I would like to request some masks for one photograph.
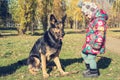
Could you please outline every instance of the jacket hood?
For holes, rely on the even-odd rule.
[[[96,4],[92,2],[81,2],[83,3],[79,2],[78,7],[80,7],[83,14],[86,15],[92,15],[93,12],[98,8]]]
[[[92,15],[92,19],[97,18],[105,18],[103,19],[108,20],[108,15],[107,14],[104,10],[100,9],[96,10]]]

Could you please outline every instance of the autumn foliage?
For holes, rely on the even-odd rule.
[[[4,22],[5,27],[6,26],[5,24],[11,23],[11,22],[15,24],[19,24],[19,26],[14,26],[12,27],[16,27],[19,34],[26,34],[27,31],[29,31],[33,34],[34,34],[34,30],[39,28],[44,30],[45,32],[48,29],[49,25],[49,18],[50,14],[55,14],[58,19],[59,19],[65,15],[67,15],[66,26],[64,27],[68,28],[77,29],[85,28],[86,24],[85,18],[84,17],[81,12],[80,8],[78,7],[78,3],[80,0],[8,0],[8,2],[6,2],[3,0],[1,0],[0,3],[1,4],[0,9],[0,24],[1,26]],[[81,0],[83,1],[89,1],[94,2],[101,8],[105,9],[109,16],[109,18],[108,23],[109,27],[119,27],[120,25],[120,6],[120,0],[86,0]],[[4,15],[3,12],[6,12]],[[4,6],[2,5],[3,3],[4,5]]]

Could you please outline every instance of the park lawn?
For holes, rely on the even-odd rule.
[[[79,70],[80,72],[76,74],[72,74],[68,76],[63,77],[57,76],[58,74],[57,70],[53,70],[53,71],[49,73],[52,73],[52,76],[48,79],[51,80],[120,80],[120,58],[119,60],[120,55],[113,53],[107,50],[105,54],[99,55],[98,56],[96,60],[98,61],[98,66],[100,69],[101,75],[97,78],[87,78],[87,79],[82,76],[82,71],[85,69],[84,62],[83,62],[80,54],[81,48],[85,40],[85,34],[78,31],[76,32],[73,30],[66,30],[66,34],[63,40],[63,46],[61,51],[60,58],[62,65],[66,72],[67,71],[77,71]],[[29,74],[28,69],[27,71],[27,66],[25,65],[24,64],[34,43],[40,36],[36,35],[32,36],[28,35],[23,35],[25,36],[9,36],[1,37],[0,40],[0,80],[43,80],[42,76],[42,72],[40,70],[39,73],[37,75],[33,75]],[[101,58],[101,60],[99,56],[103,57]],[[111,33],[113,32],[109,32],[109,34]]]
[[[107,32],[107,35],[114,38],[120,39],[120,27],[118,28],[109,28]]]

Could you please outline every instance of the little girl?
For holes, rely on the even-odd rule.
[[[107,21],[108,17],[105,11],[101,9],[99,9],[95,3],[89,2],[82,2],[84,3],[79,3],[78,5],[81,9],[82,13],[89,19],[89,23],[88,23],[86,31],[86,41],[84,45],[83,46],[81,54],[83,59],[84,59],[85,63],[87,69],[84,71],[83,72],[83,76],[86,77],[98,77],[100,75],[99,71],[97,67],[97,64],[95,59],[96,59],[97,54],[101,54],[105,52],[105,46],[106,32],[107,28],[106,23],[106,19]]]

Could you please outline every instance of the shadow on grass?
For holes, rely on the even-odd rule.
[[[110,30],[113,32],[120,32],[120,30]]]
[[[61,64],[63,69],[65,70],[65,66],[66,67],[75,63],[83,63],[83,59],[84,58],[75,58],[73,59],[60,59]],[[104,69],[108,68],[111,63],[111,58],[104,57],[98,56],[101,57],[97,63],[99,69]],[[47,65],[49,66],[54,66],[55,66],[54,62],[52,62]],[[49,68],[48,72],[49,74],[52,70],[52,67],[50,68]],[[83,64],[83,65],[84,65],[85,64]]]
[[[11,64],[7,66],[4,66],[0,67],[0,76],[7,76],[13,74],[15,71],[23,66],[27,66],[27,59],[22,59],[24,60],[20,60],[15,63]],[[62,67],[63,67],[63,69],[67,66],[77,62],[80,63],[82,63],[83,59],[81,58],[75,58],[73,59],[60,59]],[[47,65],[49,66],[53,66],[56,65],[52,62],[51,62]],[[49,69],[48,72],[51,72],[52,70],[53,69]]]
[[[3,37],[14,36],[18,36],[18,34],[14,34],[8,33],[10,34],[0,34],[1,39]]]
[[[20,60],[15,63],[11,64],[12,65],[4,66],[0,67],[0,76],[7,76],[13,74],[15,71],[23,66],[27,66],[27,59],[22,59],[24,60]],[[75,63],[82,63],[83,61],[83,59],[81,58],[75,58],[73,59],[60,59],[62,67],[63,67],[64,70],[65,68],[66,67]],[[97,65],[98,63],[98,68],[100,69],[104,69],[108,67],[110,65],[111,61],[111,59],[106,57],[100,57],[102,58],[98,61]],[[51,63],[47,65],[49,66],[55,66],[54,62],[50,62]],[[51,69],[49,69],[48,72],[49,73],[53,70]]]
[[[9,27],[10,28],[0,28],[1,32],[0,35],[0,39],[1,37],[14,36],[18,36],[18,34],[16,33],[12,33],[12,31],[17,31],[17,28],[13,28]]]
[[[17,30],[17,28],[7,27],[8,28],[4,27],[6,28],[3,27],[1,28],[0,29],[1,30]]]
[[[60,59],[61,63],[62,63],[63,67],[66,67],[74,63],[82,63],[83,62],[83,58],[76,58],[72,59]]]
[[[2,33],[1,32],[0,37],[4,37],[13,36],[19,36],[19,34],[12,33],[8,32],[10,33],[7,32],[6,33]],[[41,36],[45,33],[34,32],[32,35],[32,33],[26,34],[25,35],[37,36]]]
[[[99,69],[103,69],[108,68],[111,63],[112,59],[111,58],[103,57],[102,57],[98,60],[97,64]]]
[[[43,33],[35,32],[31,35],[34,36],[41,36],[45,34]]]
[[[84,34],[85,32],[85,30],[80,30],[82,31],[67,31],[66,34]]]
[[[18,61],[15,63],[11,64],[7,66],[3,66],[1,67],[0,65],[0,76],[6,76],[14,73],[15,71],[23,66],[27,65],[26,61],[27,63],[27,59],[23,59],[23,60]]]
[[[13,28],[11,27],[9,28],[0,28],[0,29],[2,32],[0,34],[0,38],[3,37],[14,36],[18,36],[20,34],[16,33],[12,33],[12,31],[16,31],[17,33],[17,28]],[[35,32],[35,31],[39,30],[37,29],[36,28],[33,34],[32,33],[28,31],[29,33],[24,34],[26,35],[37,36],[41,36],[45,33],[41,32],[43,33],[37,32]]]
[[[64,68],[75,63],[82,63],[83,62],[83,58],[75,58],[71,59],[60,59],[61,65],[63,69],[64,70],[66,69]],[[49,74],[52,70],[52,69],[51,65],[52,66],[55,66],[55,63],[53,61],[47,64],[49,65],[46,66],[50,66],[51,68],[50,67],[48,71]]]

